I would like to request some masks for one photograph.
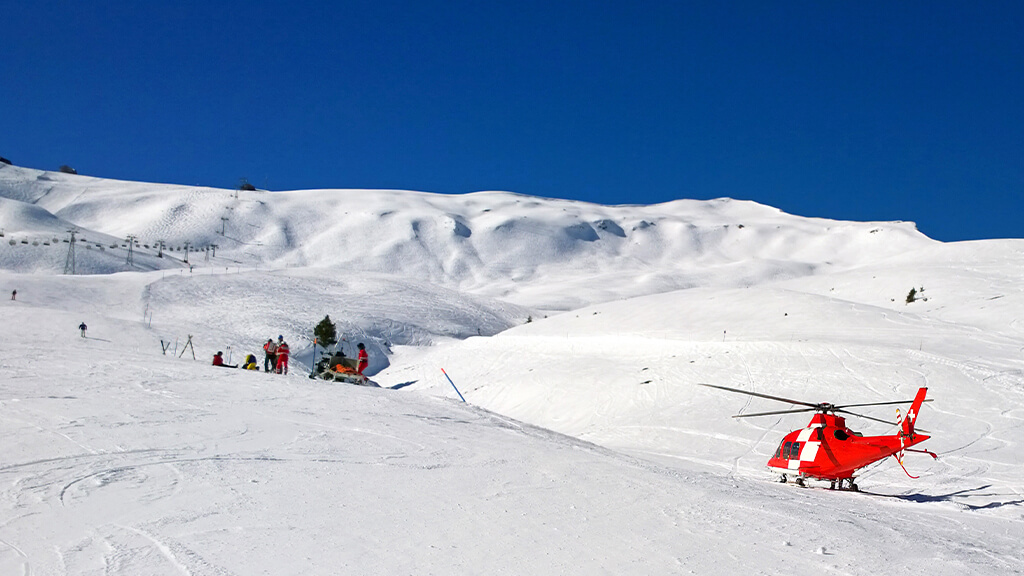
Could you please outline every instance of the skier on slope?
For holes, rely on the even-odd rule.
[[[82,338],[85,338],[86,336],[87,325],[83,322],[79,325],[78,329],[80,330],[80,334]]]

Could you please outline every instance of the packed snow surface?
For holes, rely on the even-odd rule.
[[[796,217],[752,202],[683,200],[654,206],[605,206],[492,191],[453,196],[404,191],[342,190],[251,192],[115,181],[0,165],[0,288],[18,293],[0,308],[5,334],[0,361],[0,574],[36,575],[465,574],[1024,574],[1024,323],[1024,240],[944,243],[925,238],[909,223],[858,223]],[[904,470],[891,457],[859,471],[860,494],[780,483],[764,466],[784,435],[807,424],[809,413],[733,420],[735,414],[787,409],[787,405],[699,386],[708,383],[812,402],[859,403],[910,399],[924,385],[930,399],[918,419],[939,459],[908,453]],[[309,379],[313,326],[329,313],[347,353],[360,341],[369,348],[375,389]],[[237,362],[281,334],[295,354],[288,376],[210,367],[215,351]],[[893,433],[894,426],[850,416],[847,423],[868,435]],[[893,406],[860,409],[876,419],[895,420]]]

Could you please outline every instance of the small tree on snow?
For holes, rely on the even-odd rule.
[[[337,342],[337,333],[335,324],[331,320],[328,314],[319,322],[314,329],[314,335],[318,343],[324,347],[329,347]]]
[[[906,298],[906,303],[908,304],[916,301],[916,298],[917,292],[916,288],[912,288],[908,294]]]

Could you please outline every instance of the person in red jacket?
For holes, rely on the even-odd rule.
[[[224,362],[222,355],[222,351],[218,351],[213,358],[212,365],[217,366],[231,368],[237,368],[237,365],[229,365]]]
[[[358,350],[358,358],[357,371],[361,376],[364,370],[368,367],[368,354],[363,343],[359,343],[357,346]]]
[[[286,341],[281,340],[281,342],[277,345],[276,356],[276,372],[280,374],[287,374],[288,368],[288,362],[290,350]]]

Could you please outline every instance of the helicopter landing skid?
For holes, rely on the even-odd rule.
[[[842,479],[834,480],[831,482],[830,489],[835,490],[843,490],[856,492],[860,491],[856,483],[854,483],[854,479],[851,477]],[[844,486],[844,481],[846,485]]]
[[[795,474],[792,478],[792,482],[796,485],[802,487],[806,487],[808,486],[804,477]],[[790,476],[784,472],[779,479],[779,483],[788,483],[790,480]]]
[[[835,480],[831,480],[829,490],[838,490],[858,492],[859,488],[852,477]],[[792,477],[793,483],[801,487],[809,487],[806,477],[797,475]],[[790,476],[784,472],[779,479],[779,483],[788,483],[790,480]]]

